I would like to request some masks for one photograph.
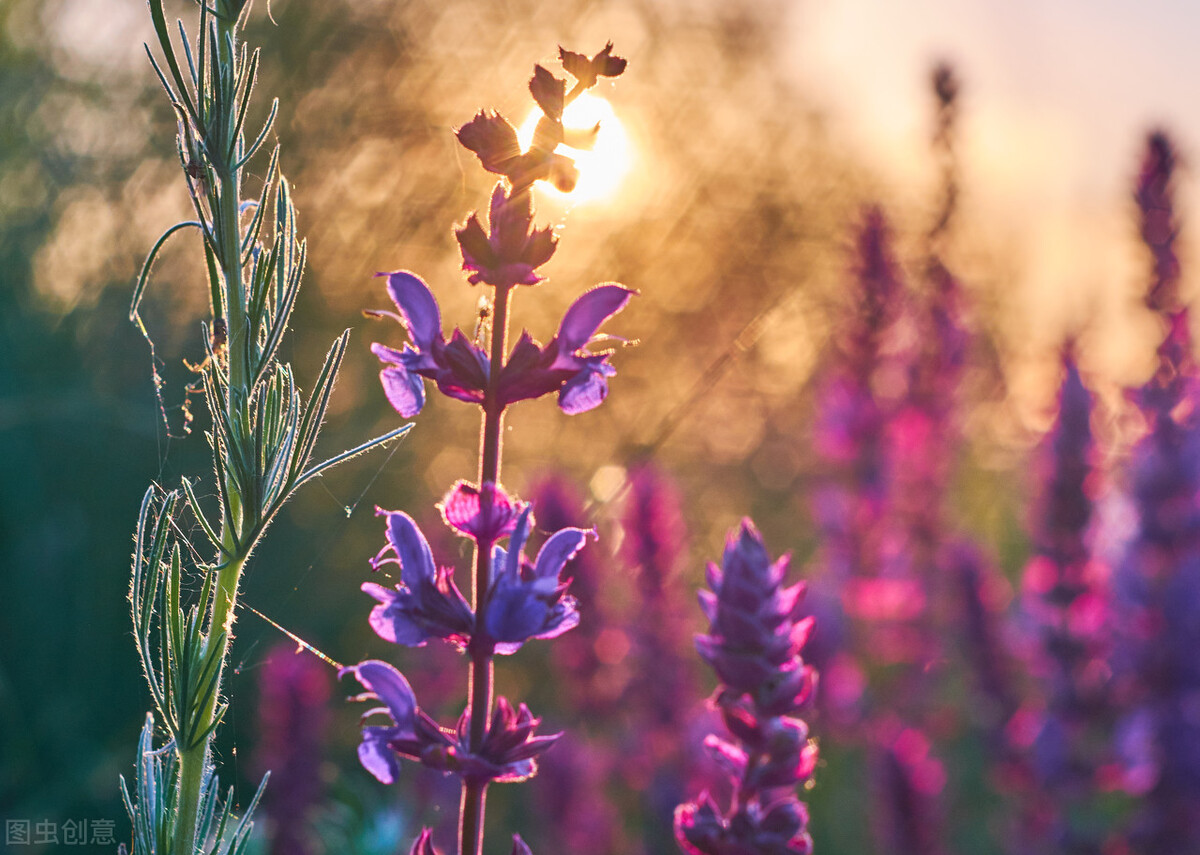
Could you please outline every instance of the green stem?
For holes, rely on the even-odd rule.
[[[251,371],[248,322],[242,272],[240,228],[240,170],[234,166],[241,154],[241,142],[233,148],[233,158],[225,158],[225,139],[212,139],[209,154],[220,188],[215,195],[214,230],[219,239],[218,258],[224,283],[228,330],[228,415],[235,432],[234,442],[248,440]],[[245,550],[219,566],[206,643],[220,645],[216,689],[207,700],[199,721],[201,731],[208,734],[197,744],[180,748],[179,785],[174,855],[195,855],[197,844],[196,833],[200,795],[223,684],[224,669],[232,641],[240,579],[249,554]],[[232,512],[222,529],[223,554],[235,554],[243,529],[242,495],[230,478],[224,488]],[[237,59],[237,21],[235,15],[218,18],[219,65],[232,71]],[[229,114],[212,118],[214,137],[222,137],[231,126],[235,104],[231,101],[225,105]],[[209,86],[218,86],[217,81],[209,80]]]
[[[210,728],[214,721],[227,657],[232,638],[232,630],[236,615],[236,601],[241,574],[248,556],[242,555],[222,567],[218,572],[209,631],[209,643],[218,643],[220,647],[220,664],[216,684],[218,689],[207,701],[200,723],[201,731]],[[191,855],[197,850],[195,837],[200,793],[212,732],[199,743],[179,752],[180,763],[177,818],[174,855]]]

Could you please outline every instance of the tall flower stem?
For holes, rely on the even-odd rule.
[[[507,345],[508,318],[513,286],[496,287],[490,351],[490,370],[483,408],[479,473],[480,490],[487,484],[498,485],[501,461],[501,440],[504,406],[499,400],[498,387]],[[491,713],[494,673],[492,645],[484,633],[477,632],[470,647],[469,688],[469,739],[473,750],[482,745]],[[459,846],[461,855],[481,855],[487,783],[464,779],[462,791]],[[489,583],[492,542],[477,541],[475,545],[473,587],[473,606],[478,626]]]

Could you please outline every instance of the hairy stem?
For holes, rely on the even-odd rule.
[[[208,699],[199,719],[200,732],[209,731],[199,744],[179,747],[180,773],[174,855],[193,855],[198,842],[195,838],[200,794],[222,688],[224,670],[233,635],[238,589],[242,572],[249,555],[248,544],[238,548],[243,529],[242,498],[231,478],[226,480],[225,493],[232,512],[222,527],[222,550],[220,554],[233,556],[225,563],[218,563],[214,597],[208,626],[207,643],[221,646],[216,689]],[[236,433],[235,442],[248,438],[251,371],[249,334],[242,271],[239,217],[240,203],[240,169],[234,166],[241,155],[240,139],[232,157],[208,152],[219,184],[213,229],[218,238],[218,258],[224,283],[228,324],[228,418]],[[237,59],[237,16],[219,16],[217,48],[220,67],[233,69]],[[229,127],[232,114],[214,118],[215,125]]]
[[[508,318],[512,286],[498,286],[495,294],[494,323],[490,346],[490,369],[483,410],[479,474],[480,488],[486,481],[499,486],[504,408],[498,397],[499,377],[502,371],[507,344]],[[487,723],[491,715],[493,688],[493,659],[491,641],[483,639],[484,643],[477,645],[472,643],[469,679],[469,734],[471,750],[477,750],[486,736]],[[464,781],[461,801],[459,855],[481,855],[487,782]],[[473,606],[478,627],[489,584],[492,543],[477,542],[475,546],[473,585]]]

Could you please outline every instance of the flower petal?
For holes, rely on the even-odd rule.
[[[424,379],[420,376],[409,372],[403,365],[384,368],[380,373],[380,379],[387,399],[403,418],[412,418],[422,410],[425,400]]]
[[[511,533],[515,527],[517,516],[522,507],[521,503],[512,501],[503,489],[487,481],[482,490],[465,481],[458,481],[439,505],[447,524],[463,535],[490,543]]]
[[[342,669],[340,676],[351,672],[361,684],[385,703],[398,729],[411,734],[417,708],[415,695],[408,682],[400,672],[388,663],[377,660],[367,660],[356,665]]]
[[[604,322],[622,309],[636,292],[619,285],[610,284],[596,287],[586,292],[577,299],[567,311],[561,321],[557,337],[559,341],[560,353],[565,354],[573,353],[584,347]]]
[[[386,511],[378,508],[376,513],[387,517],[387,539],[395,551],[401,567],[401,580],[411,589],[416,590],[421,583],[433,580],[437,573],[431,549],[427,540],[413,519],[403,511]]]
[[[615,370],[604,361],[607,357],[596,357],[594,362],[589,359],[576,374],[565,382],[559,391],[558,405],[563,412],[569,415],[581,414],[597,407],[606,399],[608,392],[607,378],[615,374]]]
[[[534,576],[539,579],[550,578],[557,579],[567,562],[571,560],[586,543],[588,536],[597,537],[594,529],[569,528],[556,531],[545,543],[539,552],[535,563]]]
[[[393,784],[400,773],[400,765],[397,756],[387,744],[387,734],[393,729],[377,727],[363,727],[363,741],[358,746],[357,754],[363,767],[383,784]]]
[[[433,350],[435,341],[442,341],[440,310],[434,296],[428,287],[421,278],[407,271],[399,271],[388,274],[388,291],[397,307],[408,333],[420,351],[429,352]]]

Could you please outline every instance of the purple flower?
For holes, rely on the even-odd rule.
[[[525,505],[511,499],[502,488],[490,482],[484,482],[482,490],[462,480],[455,484],[439,506],[446,524],[461,534],[483,543],[490,544],[513,531],[519,514]]]
[[[381,602],[371,612],[369,622],[374,631],[387,641],[408,646],[423,646],[431,637],[444,639],[461,648],[465,646],[474,629],[474,616],[468,603],[454,583],[452,569],[436,567],[428,541],[410,516],[402,512],[391,512],[377,509],[377,515],[387,516],[387,544],[371,562],[375,570],[386,564],[399,564],[402,582],[391,589],[375,583],[363,583],[362,590]]]
[[[881,850],[902,855],[942,855],[941,826],[936,798],[945,785],[945,773],[941,763],[931,756],[929,739],[918,730],[900,725],[898,721],[889,721],[882,726],[874,750],[873,761],[877,808],[872,816]]]
[[[1178,274],[1173,246],[1177,226],[1172,205],[1173,149],[1164,134],[1153,134],[1137,191],[1143,237],[1155,263],[1145,303],[1169,322],[1156,373],[1134,396],[1150,428],[1132,450],[1129,481],[1138,516],[1138,529],[1114,569],[1115,614],[1121,617],[1113,659],[1116,692],[1125,708],[1118,728],[1127,765],[1125,785],[1142,799],[1129,832],[1132,850],[1167,855],[1192,853],[1200,836],[1200,691],[1200,662],[1195,653],[1200,641],[1200,510],[1195,499],[1200,490],[1200,373],[1192,356],[1186,309],[1179,309]]]
[[[724,816],[706,791],[696,802],[679,805],[675,815],[676,840],[688,855],[805,855],[812,851],[806,807],[795,797],[794,788],[810,780],[819,754],[805,723],[789,714],[811,697],[815,676],[799,655],[812,625],[811,619],[797,619],[803,585],[783,587],[787,556],[772,563],[760,536],[749,520],[744,520],[739,531],[729,535],[721,567],[709,564],[708,577],[712,591],[701,593],[701,605],[712,624],[709,634],[697,637],[698,652],[714,667],[722,683],[713,699],[733,740],[710,734],[704,743],[735,784],[731,808]]]
[[[462,714],[455,729],[442,728],[417,706],[415,696],[405,677],[391,665],[377,660],[369,660],[341,670],[341,675],[353,674],[368,691],[355,700],[381,700],[385,706],[369,709],[362,718],[385,713],[394,723],[390,726],[364,725],[358,753],[362,765],[382,783],[392,784],[399,776],[399,758],[414,760],[438,771],[451,772],[476,783],[523,781],[537,773],[536,758],[558,739],[560,734],[538,736],[535,731],[540,722],[523,703],[515,710],[504,697],[498,698],[487,733],[478,751],[472,752],[468,746],[469,710]]]
[[[442,335],[440,310],[432,293],[420,278],[406,270],[388,274],[388,291],[398,310],[398,315],[382,312],[376,314],[395,317],[409,334],[411,341],[402,352],[375,342],[371,350],[385,363],[391,364],[381,371],[381,381],[389,402],[406,419],[419,413],[425,402],[424,377],[434,380],[442,394],[471,403],[482,403],[489,373],[488,356],[456,328],[449,343]]]
[[[580,621],[575,599],[565,593],[569,581],[561,582],[560,575],[565,566],[584,545],[589,534],[595,536],[594,531],[567,527],[552,535],[545,543],[532,564],[522,553],[532,525],[531,508],[526,505],[518,518],[507,549],[497,546],[493,550],[490,581],[484,610],[483,625],[498,654],[512,654],[531,638],[549,639],[574,628]]]
[[[1180,276],[1180,265],[1173,245],[1180,229],[1173,207],[1175,156],[1174,146],[1169,136],[1162,131],[1154,131],[1147,139],[1146,149],[1135,192],[1135,200],[1139,208],[1141,233],[1144,243],[1151,252],[1153,269],[1151,283],[1145,298],[1146,305],[1157,312],[1164,313],[1175,311],[1179,306],[1178,283]]]
[[[675,825],[677,842],[687,855],[809,855],[813,850],[812,840],[807,831],[808,815],[806,807],[794,798],[784,798],[764,808],[753,802],[730,819],[721,815],[716,804],[708,794],[704,792],[698,802],[680,805],[676,810]]]
[[[358,750],[359,759],[363,766],[382,783],[392,784],[399,774],[399,761],[391,745],[400,740],[416,740],[416,719],[418,711],[415,695],[404,676],[389,664],[375,660],[368,660],[340,671],[339,677],[351,672],[368,691],[355,700],[380,700],[385,706],[373,708],[364,714],[364,719],[374,714],[383,713],[389,715],[393,722],[392,726],[363,726],[363,738]]]
[[[467,280],[472,284],[486,283],[498,287],[507,287],[518,284],[533,285],[544,279],[534,271],[553,256],[556,240],[550,228],[532,229],[532,209],[530,193],[524,192],[510,198],[502,182],[496,185],[491,198],[489,222],[490,233],[485,232],[476,214],[471,214],[465,224],[455,232],[463,257],[463,269],[472,273]]]
[[[782,713],[801,705],[812,691],[813,670],[804,666],[799,654],[812,629],[812,618],[799,619],[804,583],[786,587],[781,586],[789,564],[788,555],[772,563],[759,534],[749,520],[744,520],[738,534],[727,539],[722,567],[709,563],[706,576],[712,591],[700,591],[700,605],[711,623],[710,634],[697,636],[695,644],[701,657],[713,667],[724,684],[736,692],[751,695],[760,703]]]
[[[594,287],[581,295],[565,313],[555,337],[542,348],[524,331],[505,364],[501,378],[499,395],[502,405],[525,399],[536,398],[557,390],[559,407],[567,414],[577,414],[596,408],[608,396],[607,378],[615,374],[615,368],[608,364],[609,351],[593,354],[585,349],[602,324],[622,309],[636,292],[613,283]]]
[[[388,289],[399,313],[374,313],[393,317],[403,325],[411,339],[402,352],[377,342],[371,349],[387,365],[380,373],[387,398],[403,417],[412,417],[421,411],[425,400],[424,377],[435,381],[444,395],[471,403],[483,404],[490,373],[489,357],[457,327],[448,343],[442,334],[440,310],[432,293],[420,278],[404,270],[388,274]],[[624,307],[635,292],[613,283],[593,288],[579,297],[565,313],[556,336],[543,348],[524,331],[500,372],[497,394],[500,407],[557,391],[560,408],[570,415],[596,408],[607,396],[607,378],[615,374],[607,352],[592,354],[586,348],[602,324]]]

